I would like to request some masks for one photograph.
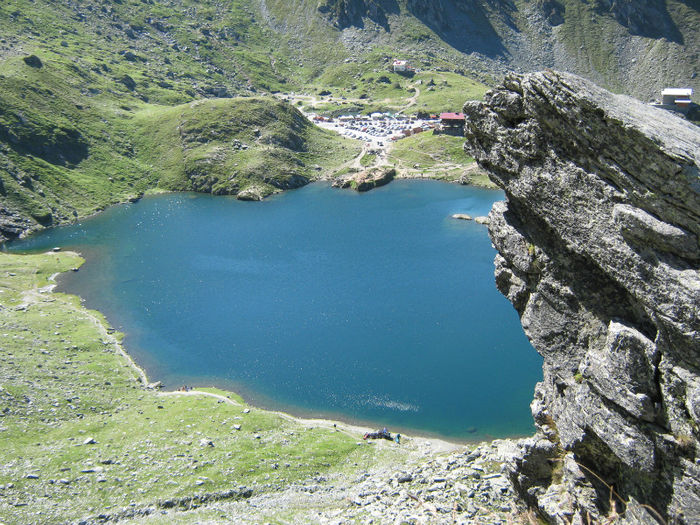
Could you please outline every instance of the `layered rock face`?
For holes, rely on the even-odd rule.
[[[657,516],[670,523],[700,523],[700,247],[700,128],[628,97],[614,95],[578,77],[551,71],[505,78],[503,86],[486,94],[485,101],[465,104],[467,149],[505,192],[507,200],[493,206],[489,230],[496,249],[496,284],[518,310],[525,332],[544,359],[542,382],[537,385],[532,410],[539,432],[523,442],[519,454],[509,465],[511,479],[520,496],[553,523],[581,523],[627,512],[620,522],[657,523]]]

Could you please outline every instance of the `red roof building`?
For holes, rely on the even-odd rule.
[[[455,113],[448,112],[440,114],[440,121],[439,132],[451,135],[463,135],[466,118],[463,113]]]
[[[393,62],[393,71],[399,73],[413,72],[413,68],[409,65],[408,61],[395,59]]]
[[[465,115],[462,113],[454,113],[449,112],[440,114],[440,119],[443,124],[452,125],[463,125],[465,122]]]

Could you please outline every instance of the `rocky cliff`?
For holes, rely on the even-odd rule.
[[[522,76],[508,76],[501,87],[487,94],[484,101],[465,104],[467,149],[505,192],[507,200],[493,206],[489,231],[496,250],[496,284],[518,310],[525,332],[544,359],[542,382],[537,385],[532,410],[539,432],[522,443],[519,453],[509,466],[510,477],[519,496],[553,523],[580,523],[626,513],[620,522],[639,523],[700,523],[700,271],[700,129],[664,111],[606,91],[574,75],[549,71]]]

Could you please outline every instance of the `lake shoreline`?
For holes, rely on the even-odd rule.
[[[361,438],[365,433],[376,431],[378,426],[372,426],[370,422],[344,417],[340,413],[332,416],[322,415],[318,417],[288,408],[276,408],[272,399],[270,403],[261,403],[255,399],[255,395],[243,396],[239,391],[230,389],[227,385],[219,383],[200,384],[196,381],[188,387],[188,393],[178,390],[182,386],[163,386],[162,380],[155,374],[150,375],[145,367],[141,366],[122,341],[123,337],[115,337],[115,333],[127,337],[128,333],[117,331],[110,323],[106,315],[101,311],[85,306],[85,298],[73,293],[61,289],[60,293],[77,297],[90,316],[99,326],[104,338],[112,343],[137,374],[139,381],[145,389],[156,390],[160,394],[168,395],[197,394],[208,396],[215,395],[201,389],[215,389],[226,393],[229,399],[233,397],[241,398],[246,405],[303,425],[315,428],[334,428]],[[401,428],[394,426],[388,429],[395,436],[398,432],[403,437],[442,452],[452,452],[460,448],[498,441],[515,441],[530,436],[526,434],[518,434],[501,437],[481,437],[473,439],[452,438],[409,428]],[[52,293],[62,285],[56,280],[69,272],[54,273],[49,280],[53,283],[45,289]],[[61,253],[76,256],[85,261],[85,256],[77,251],[67,250]]]
[[[413,320],[407,329],[398,327],[399,303],[389,311],[389,317],[378,318],[368,313],[382,305],[375,302],[361,307],[342,305],[333,300],[317,312],[304,312],[301,317],[294,315],[290,333],[297,334],[292,344],[301,344],[298,349],[278,333],[280,325],[277,320],[285,318],[290,307],[270,316],[258,307],[252,317],[247,312],[249,307],[219,305],[210,299],[214,296],[232,296],[229,292],[206,291],[222,278],[224,269],[230,274],[228,281],[237,282],[239,273],[245,278],[252,271],[258,276],[268,263],[257,259],[259,251],[240,250],[241,259],[234,253],[230,259],[218,248],[210,256],[201,243],[190,245],[198,255],[186,267],[191,265],[198,280],[195,285],[209,296],[208,305],[218,305],[210,312],[205,305],[198,305],[189,299],[178,299],[174,292],[180,286],[177,274],[160,272],[155,276],[138,273],[124,273],[124,264],[140,260],[134,257],[140,245],[153,246],[151,238],[147,237],[141,241],[134,238],[127,242],[128,251],[124,256],[112,252],[111,233],[96,237],[103,240],[93,245],[93,241],[83,242],[92,225],[86,223],[11,247],[13,251],[21,247],[45,250],[57,246],[82,252],[91,263],[81,268],[80,274],[67,272],[60,279],[60,289],[81,296],[87,306],[103,313],[117,329],[128,333],[123,343],[130,354],[153,381],[161,380],[171,391],[184,384],[200,386],[210,385],[243,395],[255,406],[274,411],[280,411],[302,419],[320,419],[336,421],[370,430],[386,426],[390,431],[463,444],[507,437],[521,437],[530,433],[531,420],[525,418],[526,411],[520,397],[529,399],[531,394],[528,383],[511,390],[507,379],[497,379],[494,388],[501,392],[496,395],[496,409],[488,416],[489,400],[481,395],[493,371],[487,356],[495,352],[509,355],[519,348],[502,336],[490,337],[485,334],[494,333],[489,327],[512,313],[509,306],[507,311],[482,307],[475,318],[487,317],[479,325],[484,336],[464,340],[462,325],[447,324],[448,317],[433,314],[442,311],[442,306],[436,310],[431,308],[428,316],[423,316],[423,309],[412,309],[408,312]],[[287,223],[288,211],[311,201],[321,202],[323,196],[330,196],[330,204],[312,205],[313,215],[331,213],[339,218],[338,205],[348,213],[355,214],[357,209],[391,210],[390,216],[412,217],[408,235],[416,236],[416,226],[425,224],[421,238],[435,242],[429,232],[436,231],[451,246],[464,246],[464,242],[455,244],[454,239],[478,239],[481,247],[486,237],[483,229],[450,220],[451,212],[462,207],[470,212],[473,206],[490,206],[490,201],[499,198],[490,192],[473,194],[470,188],[460,189],[452,183],[453,190],[444,185],[429,181],[422,181],[417,184],[409,181],[400,181],[395,191],[384,191],[359,200],[352,192],[339,192],[329,189],[326,184],[315,185],[306,193],[291,192],[263,207],[195,194],[154,197],[136,205],[109,211],[105,218],[97,220],[98,224],[124,217],[132,217],[140,224],[144,224],[160,238],[163,225],[171,223],[167,212],[181,214],[180,210],[186,210],[186,217],[190,219],[193,213],[203,213],[211,208],[224,210],[226,222],[241,230],[250,231],[249,224],[229,220],[231,210],[241,210],[243,219],[261,221],[272,212],[272,226],[263,226],[264,236],[274,230],[274,246],[281,245],[290,237],[285,229],[280,230],[278,225]],[[244,298],[246,306],[254,295],[262,296],[266,304],[289,304],[293,298],[282,295],[291,281],[293,291],[307,285],[308,278],[289,280],[287,270],[277,271],[272,280],[265,280],[260,288],[243,292],[238,288],[236,296]],[[314,272],[302,272],[322,284],[323,290],[328,290],[328,279],[337,281],[338,266],[319,258],[320,249],[336,253],[339,246],[336,242],[310,248],[305,239],[300,241],[303,255],[311,253],[312,259],[303,259],[305,268],[313,268]],[[468,316],[471,308],[463,299],[473,294],[470,283],[457,288],[451,283],[443,294],[444,285],[440,284],[439,302],[452,312],[459,312],[458,320]],[[182,326],[193,336],[189,336],[173,325],[161,335],[150,336],[149,328],[154,306],[170,304],[169,308],[188,324]],[[113,299],[102,300],[113,286],[123,298],[127,286],[141,291],[144,285],[156,287],[150,295],[139,293],[128,304],[140,305],[133,313],[124,311]],[[369,265],[377,269],[373,284],[367,285],[366,275],[354,290],[380,289],[388,291],[386,283],[396,282],[392,275],[386,273],[397,266],[382,262]],[[435,268],[433,250],[411,245],[410,252],[400,251],[400,265],[405,261],[420,261],[416,268]],[[479,279],[478,292],[491,287],[492,258],[480,248],[484,255],[479,257]],[[345,381],[338,373],[350,369],[359,372],[366,369],[375,371],[372,379],[363,382],[364,377],[353,374],[351,379]],[[227,327],[218,340],[202,340],[198,335],[203,328],[210,333],[217,326]],[[451,363],[463,372],[440,374],[440,363],[454,354],[456,358]],[[453,256],[440,258],[447,261],[468,258],[473,261],[474,256],[463,248]],[[420,346],[402,345],[404,337],[397,339],[399,333],[410,334],[411,341],[417,341]],[[317,366],[329,352],[340,357],[331,360],[330,366],[321,367]],[[396,358],[401,360],[410,359],[410,368],[394,369]],[[365,228],[348,229],[353,243],[365,237],[355,235],[354,231],[370,231]],[[523,415],[516,424],[506,415],[517,410]],[[247,327],[255,328],[256,340],[245,339]],[[428,348],[442,349],[433,357],[420,350]],[[427,328],[414,333],[414,326],[421,322],[428,323]],[[202,356],[216,368],[199,367]],[[309,298],[337,297],[316,291]],[[480,378],[471,378],[478,366],[484,371]],[[449,282],[463,282],[461,275],[453,275]],[[281,260],[282,252],[272,252],[274,260]],[[395,235],[385,228],[380,237]],[[113,239],[130,239],[121,233],[115,235]],[[100,260],[107,263],[106,272],[100,269]],[[271,359],[278,362],[270,369],[266,363]],[[324,271],[316,277],[315,268],[328,268]],[[428,385],[428,395],[424,397],[422,384]],[[443,333],[456,335],[450,339],[443,339]],[[427,375],[422,373],[426,365],[432,371]],[[363,255],[363,265],[373,259]],[[429,211],[427,220],[423,220],[423,210]],[[443,410],[455,417],[443,418]],[[289,358],[297,356],[302,359],[293,363]],[[167,249],[177,246],[169,239]],[[218,242],[206,239],[207,247]],[[264,383],[261,378],[272,378],[273,382]],[[297,329],[308,324],[313,330]],[[239,243],[229,242],[230,246],[244,246]],[[435,291],[435,283],[425,284]],[[357,267],[356,262],[348,263],[353,269]],[[404,301],[399,304],[414,304],[414,301]],[[152,267],[165,268],[159,262]],[[288,394],[300,391],[300,396]],[[344,238],[340,243],[345,244],[349,241]],[[415,290],[404,286],[401,290]],[[502,297],[494,293],[496,301]],[[387,321],[392,328],[387,331]],[[325,233],[320,239],[329,238]],[[291,256],[284,251],[284,258]],[[421,257],[425,252],[430,258]],[[501,382],[509,388],[501,388]],[[402,219],[402,228],[407,219]],[[508,397],[501,402],[499,397]],[[420,204],[427,200],[430,204]],[[421,297],[429,297],[422,292]],[[458,385],[453,387],[439,385]],[[482,414],[488,414],[484,420]]]
[[[205,195],[237,199],[235,194],[216,194],[192,190],[183,191],[179,190],[168,190],[160,188],[151,188],[142,193],[128,195],[122,200],[117,201],[83,215],[53,223],[48,226],[38,224],[24,231],[16,238],[0,242],[0,252],[6,252],[6,244],[25,239],[36,234],[59,227],[69,226],[100,215],[111,208],[124,205],[137,203],[144,198],[161,195],[176,194],[186,194]],[[464,183],[458,178],[447,177],[438,173],[433,174],[423,173],[418,170],[405,170],[398,170],[394,180],[414,180],[418,181],[431,180],[444,183],[497,191],[501,190],[497,186],[475,180]],[[303,188],[312,184],[322,183],[330,185],[341,177],[336,174],[328,176],[322,175],[315,179],[311,179],[305,184],[296,188],[281,189],[263,197],[259,202],[265,201],[269,198]]]

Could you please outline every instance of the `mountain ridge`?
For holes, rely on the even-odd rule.
[[[642,2],[602,0],[583,2],[579,0],[541,0],[525,1],[503,0],[442,0],[432,1],[418,0],[367,2],[363,0],[325,0],[320,8],[339,28],[351,28],[365,20],[375,21],[377,10],[386,21],[381,26],[390,30],[412,16],[452,48],[474,59],[490,71],[501,73],[508,69],[525,72],[549,67],[572,72],[590,79],[608,89],[633,95],[646,101],[658,96],[662,88],[677,84],[697,89],[700,5],[697,1],[647,0]]]

